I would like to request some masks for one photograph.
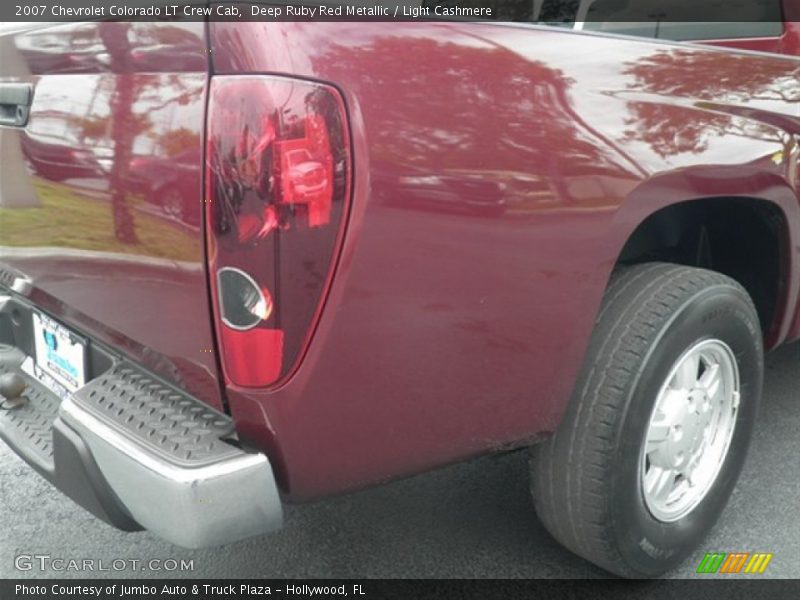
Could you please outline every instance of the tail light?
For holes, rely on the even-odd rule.
[[[350,159],[344,104],[336,89],[326,85],[271,76],[216,76],[211,81],[207,131],[206,182],[206,229],[211,288],[223,368],[229,384],[247,387],[270,386],[291,372],[305,350],[322,307],[341,239],[349,197]]]

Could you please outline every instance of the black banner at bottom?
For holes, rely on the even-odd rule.
[[[800,580],[738,579],[632,581],[612,580],[302,580],[114,580],[108,579],[76,580],[0,580],[0,600],[66,600],[97,599],[157,600],[231,598],[256,599],[331,599],[348,598],[353,600],[394,599],[471,599],[544,598],[548,599],[609,597],[621,600],[637,598],[690,600],[694,598],[720,597],[725,600],[800,597]]]

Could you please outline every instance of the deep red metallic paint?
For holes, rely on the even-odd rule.
[[[202,146],[208,57],[203,23],[104,23],[88,22],[36,29],[1,38],[0,80],[26,81],[36,85],[30,120],[26,129],[0,128],[4,183],[0,182],[0,268],[29,278],[31,299],[60,320],[120,350],[216,407],[222,406],[211,326],[201,229]]]
[[[791,136],[800,133],[796,85],[800,63],[787,59],[573,34],[543,28],[442,22],[421,24],[211,23],[211,45],[215,73],[286,73],[338,85],[348,105],[354,150],[355,175],[353,205],[339,269],[309,352],[295,376],[280,389],[267,391],[227,390],[232,413],[244,438],[268,448],[290,499],[307,499],[392,478],[490,449],[518,444],[556,427],[575,379],[609,274],[626,239],[647,216],[670,204],[710,196],[763,198],[779,207],[787,218],[789,240],[798,240],[797,158]],[[507,208],[489,215],[458,205],[446,182],[454,177],[476,181],[502,196]],[[774,343],[787,337],[793,310],[780,313],[773,329]],[[799,278],[792,277],[783,291],[785,307],[796,307]],[[785,259],[789,274],[798,272],[798,248],[789,242]]]
[[[658,209],[702,197],[756,197],[775,204],[786,217],[785,282],[769,341],[773,345],[799,335],[800,210],[798,203],[800,109],[798,60],[573,33],[539,27],[439,22],[435,23],[211,23],[209,41],[215,74],[276,74],[329,83],[339,89],[347,105],[354,167],[352,205],[337,267],[311,344],[296,373],[279,388],[261,391],[230,388],[225,393],[242,439],[267,451],[289,499],[304,500],[374,483],[496,448],[513,446],[555,429],[569,397],[610,271],[630,233]],[[0,197],[0,267],[29,281],[31,299],[62,321],[126,353],[215,406],[221,406],[201,228],[201,160],[208,53],[202,23],[146,24],[83,23],[2,38],[2,79],[37,84],[32,116],[27,131],[0,129],[4,172],[32,174],[14,179],[15,194]],[[798,50],[798,24],[789,22],[781,51]]]

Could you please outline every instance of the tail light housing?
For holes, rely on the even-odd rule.
[[[212,298],[223,369],[228,384],[244,387],[264,387],[276,384],[293,370],[305,351],[325,299],[341,241],[349,202],[351,161],[344,104],[336,88],[317,83],[272,76],[215,76],[211,81],[208,113],[206,163],[206,234]]]

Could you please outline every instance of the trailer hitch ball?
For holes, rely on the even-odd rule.
[[[27,403],[28,399],[22,395],[25,391],[27,387],[25,379],[20,375],[16,373],[7,373],[0,376],[0,396],[2,396],[2,402],[0,402],[0,409],[7,410],[12,410],[20,407]]]

